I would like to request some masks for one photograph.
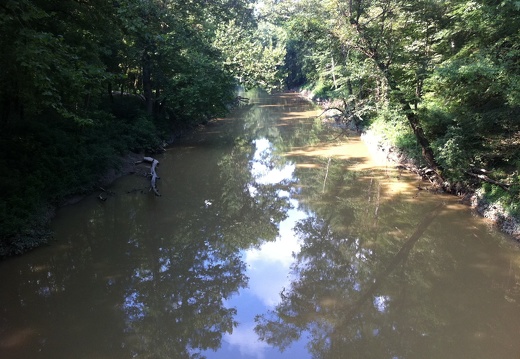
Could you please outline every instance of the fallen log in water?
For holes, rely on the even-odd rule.
[[[157,179],[161,178],[157,175],[156,168],[159,163],[159,161],[151,157],[144,157],[142,161],[135,162],[137,163],[135,164],[143,163],[141,162],[146,162],[151,163],[151,168],[150,172],[151,180],[151,185],[150,189],[153,190],[156,196],[161,196],[158,190],[156,185],[157,183]]]

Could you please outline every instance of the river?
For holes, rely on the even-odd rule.
[[[138,165],[136,174],[116,180],[106,201],[100,201],[95,193],[78,203],[61,209],[52,223],[55,239],[47,246],[0,263],[0,359],[31,358],[65,359],[164,358],[443,358],[520,358],[520,247],[454,198],[416,189],[422,183],[416,176],[400,171],[368,151],[357,136],[344,136],[339,130],[314,119],[320,112],[295,94],[264,95],[252,91],[249,104],[191,134],[157,157],[161,198],[149,191],[145,164]]]

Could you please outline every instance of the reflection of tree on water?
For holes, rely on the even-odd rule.
[[[134,355],[153,358],[195,356],[195,351],[219,348],[223,333],[233,331],[235,309],[224,307],[223,301],[240,288],[246,285],[246,279],[243,274],[244,266],[236,252],[231,251],[225,252],[206,241],[193,241],[183,246],[184,241],[180,240],[165,246],[156,248],[158,256],[154,262],[143,263],[140,268],[136,268],[132,283],[128,283],[124,308],[127,319],[127,330],[131,334],[126,344]],[[191,233],[179,233],[180,237]]]
[[[196,213],[179,213],[175,221],[175,231],[161,235],[148,228],[148,233],[141,233],[137,245],[142,256],[143,248],[147,254],[136,268],[126,289],[124,307],[129,336],[124,345],[131,349],[132,354],[141,357],[159,358],[174,357],[198,357],[201,351],[220,348],[223,333],[231,333],[235,324],[234,317],[236,310],[225,306],[224,301],[246,285],[245,268],[240,251],[258,245],[267,240],[274,240],[278,233],[277,224],[285,218],[290,205],[287,197],[277,195],[289,188],[289,183],[265,184],[257,183],[251,174],[252,146],[248,141],[238,138],[231,152],[220,159],[218,175],[213,177],[212,187],[220,189],[209,199],[205,200]],[[139,220],[139,223],[154,223],[150,220]]]
[[[265,315],[258,316],[256,330],[261,339],[283,350],[307,332],[309,339],[309,351],[319,358],[361,357],[365,358],[398,357],[405,356],[411,343],[405,344],[403,338],[420,338],[423,333],[435,331],[437,320],[425,305],[420,313],[406,312],[406,302],[414,299],[413,290],[423,289],[422,279],[409,262],[412,249],[419,254],[433,248],[429,239],[423,237],[423,248],[416,250],[415,245],[438,212],[422,215],[425,219],[414,228],[409,224],[410,210],[418,206],[399,200],[396,205],[382,200],[381,189],[377,179],[378,173],[346,171],[347,162],[315,156],[303,159],[309,166],[296,168],[301,187],[298,196],[301,208],[314,214],[296,224],[295,230],[302,244],[301,251],[295,256],[293,283],[281,293],[281,303],[272,311]],[[397,239],[406,235],[396,225],[412,235],[404,242]],[[407,317],[403,324],[401,317]]]
[[[399,346],[392,348],[381,346],[381,336],[402,336],[397,321],[393,321],[388,302],[392,296],[376,295],[389,289],[387,281],[396,280],[388,278],[396,268],[405,262],[413,247],[436,216],[440,205],[420,222],[416,230],[403,244],[397,254],[381,268],[375,277],[370,274],[377,271],[370,262],[371,251],[360,247],[359,240],[346,239],[339,237],[333,233],[326,222],[317,218],[309,218],[298,224],[297,229],[305,244],[297,258],[297,263],[294,269],[300,279],[292,283],[291,290],[282,294],[282,303],[267,316],[258,316],[256,330],[262,339],[283,349],[299,338],[304,331],[308,331],[310,335],[309,350],[318,358],[361,357],[401,357],[403,348]],[[385,343],[402,343],[402,340],[392,340]]]

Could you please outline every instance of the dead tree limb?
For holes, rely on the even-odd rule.
[[[153,190],[156,196],[161,196],[157,188],[157,181],[160,177],[157,175],[156,168],[159,163],[159,161],[151,157],[143,157],[142,161],[135,162],[135,164],[138,164],[144,162],[151,163],[150,175],[151,177],[151,183],[150,190]]]
[[[509,192],[509,185],[492,179],[485,174],[485,173],[489,173],[489,171],[483,170],[477,170],[473,169],[472,171],[466,171],[466,175],[467,174],[478,179],[498,186],[504,190]]]

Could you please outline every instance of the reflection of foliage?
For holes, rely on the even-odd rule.
[[[175,220],[176,228],[174,237],[170,240],[147,240],[145,244],[153,254],[134,274],[134,283],[127,288],[127,323],[136,334],[134,346],[136,354],[152,353],[152,357],[188,357],[200,350],[215,349],[219,347],[223,333],[233,331],[235,308],[225,308],[222,302],[247,284],[247,279],[243,274],[245,267],[240,257],[240,251],[259,244],[266,240],[274,240],[278,233],[277,224],[284,219],[290,206],[287,198],[279,196],[278,192],[287,188],[289,184],[257,184],[251,173],[251,163],[254,147],[244,138],[237,138],[230,152],[222,156],[218,163],[218,172],[216,176],[206,175],[214,180],[210,183],[213,198],[194,212],[180,213],[180,217]],[[250,189],[255,188],[254,196]],[[143,233],[142,238],[149,237]],[[203,194],[205,189],[199,188]]]
[[[402,308],[394,307],[392,302],[397,295],[388,284],[394,280],[403,280],[402,273],[392,278],[392,272],[406,262],[411,250],[438,213],[433,210],[418,226],[416,230],[393,257],[385,261],[381,261],[381,255],[376,256],[375,251],[361,246],[359,239],[344,239],[332,231],[328,223],[316,218],[309,218],[298,224],[297,231],[304,242],[294,269],[299,279],[293,282],[290,291],[282,296],[283,302],[268,316],[257,317],[257,332],[263,340],[284,349],[294,340],[298,339],[302,332],[309,331],[311,339],[309,350],[318,358],[334,358],[346,355],[364,357],[384,357],[403,354],[398,338],[407,328],[402,328],[394,316],[403,316]],[[419,315],[415,324],[418,328],[428,322],[430,318],[429,313],[418,313],[425,317],[423,322]],[[387,342],[381,338],[388,336],[395,337]],[[397,343],[396,347],[386,347],[387,343]],[[413,336],[422,335],[419,333],[407,333]],[[420,329],[426,331],[429,325]],[[383,268],[379,268],[381,263],[385,264]]]
[[[220,183],[222,188],[221,199],[210,208],[215,214],[216,223],[210,224],[214,226],[208,232],[219,233],[219,229],[223,228],[222,238],[226,241],[231,238],[236,240],[235,246],[240,245],[241,248],[246,248],[251,245],[259,244],[261,240],[274,240],[278,232],[277,224],[286,217],[286,212],[290,207],[287,198],[277,195],[280,190],[287,189],[288,185],[284,183],[270,184],[258,184],[252,177],[251,171],[252,145],[241,139],[237,139],[235,146],[230,154],[223,157],[219,164],[221,171]],[[254,188],[254,196],[250,193]],[[244,239],[248,243],[241,243]]]
[[[245,285],[244,266],[237,253],[227,252],[205,241],[195,241],[185,246],[180,246],[183,241],[175,241],[155,249],[157,257],[149,266],[143,265],[135,272],[132,283],[128,288],[124,308],[127,315],[127,327],[133,335],[128,339],[134,355],[153,358],[172,357],[190,357],[197,350],[215,349],[219,348],[223,333],[230,332],[235,324],[233,317],[236,312],[234,308],[224,308],[223,300]],[[191,233],[178,233],[182,236]]]
[[[350,356],[376,357],[401,356],[414,349],[411,343],[408,349],[399,338],[403,335],[415,344],[423,333],[432,333],[440,321],[427,307],[405,311],[404,305],[419,300],[413,292],[423,289],[427,282],[421,272],[414,271],[416,258],[422,258],[435,244],[422,234],[437,212],[429,214],[405,243],[395,239],[401,233],[395,231],[396,226],[411,232],[415,229],[409,222],[411,205],[405,201],[394,203],[385,201],[384,190],[377,179],[382,173],[368,171],[358,172],[345,170],[346,161],[309,156],[304,161],[313,165],[296,169],[301,185],[298,195],[301,208],[313,214],[297,223],[295,232],[302,242],[301,252],[297,254],[293,269],[295,278],[289,290],[281,292],[282,302],[270,313],[257,317],[256,331],[263,340],[282,349],[286,348],[305,332],[309,334],[309,350],[318,358],[332,358]],[[421,245],[415,245],[422,236]]]

